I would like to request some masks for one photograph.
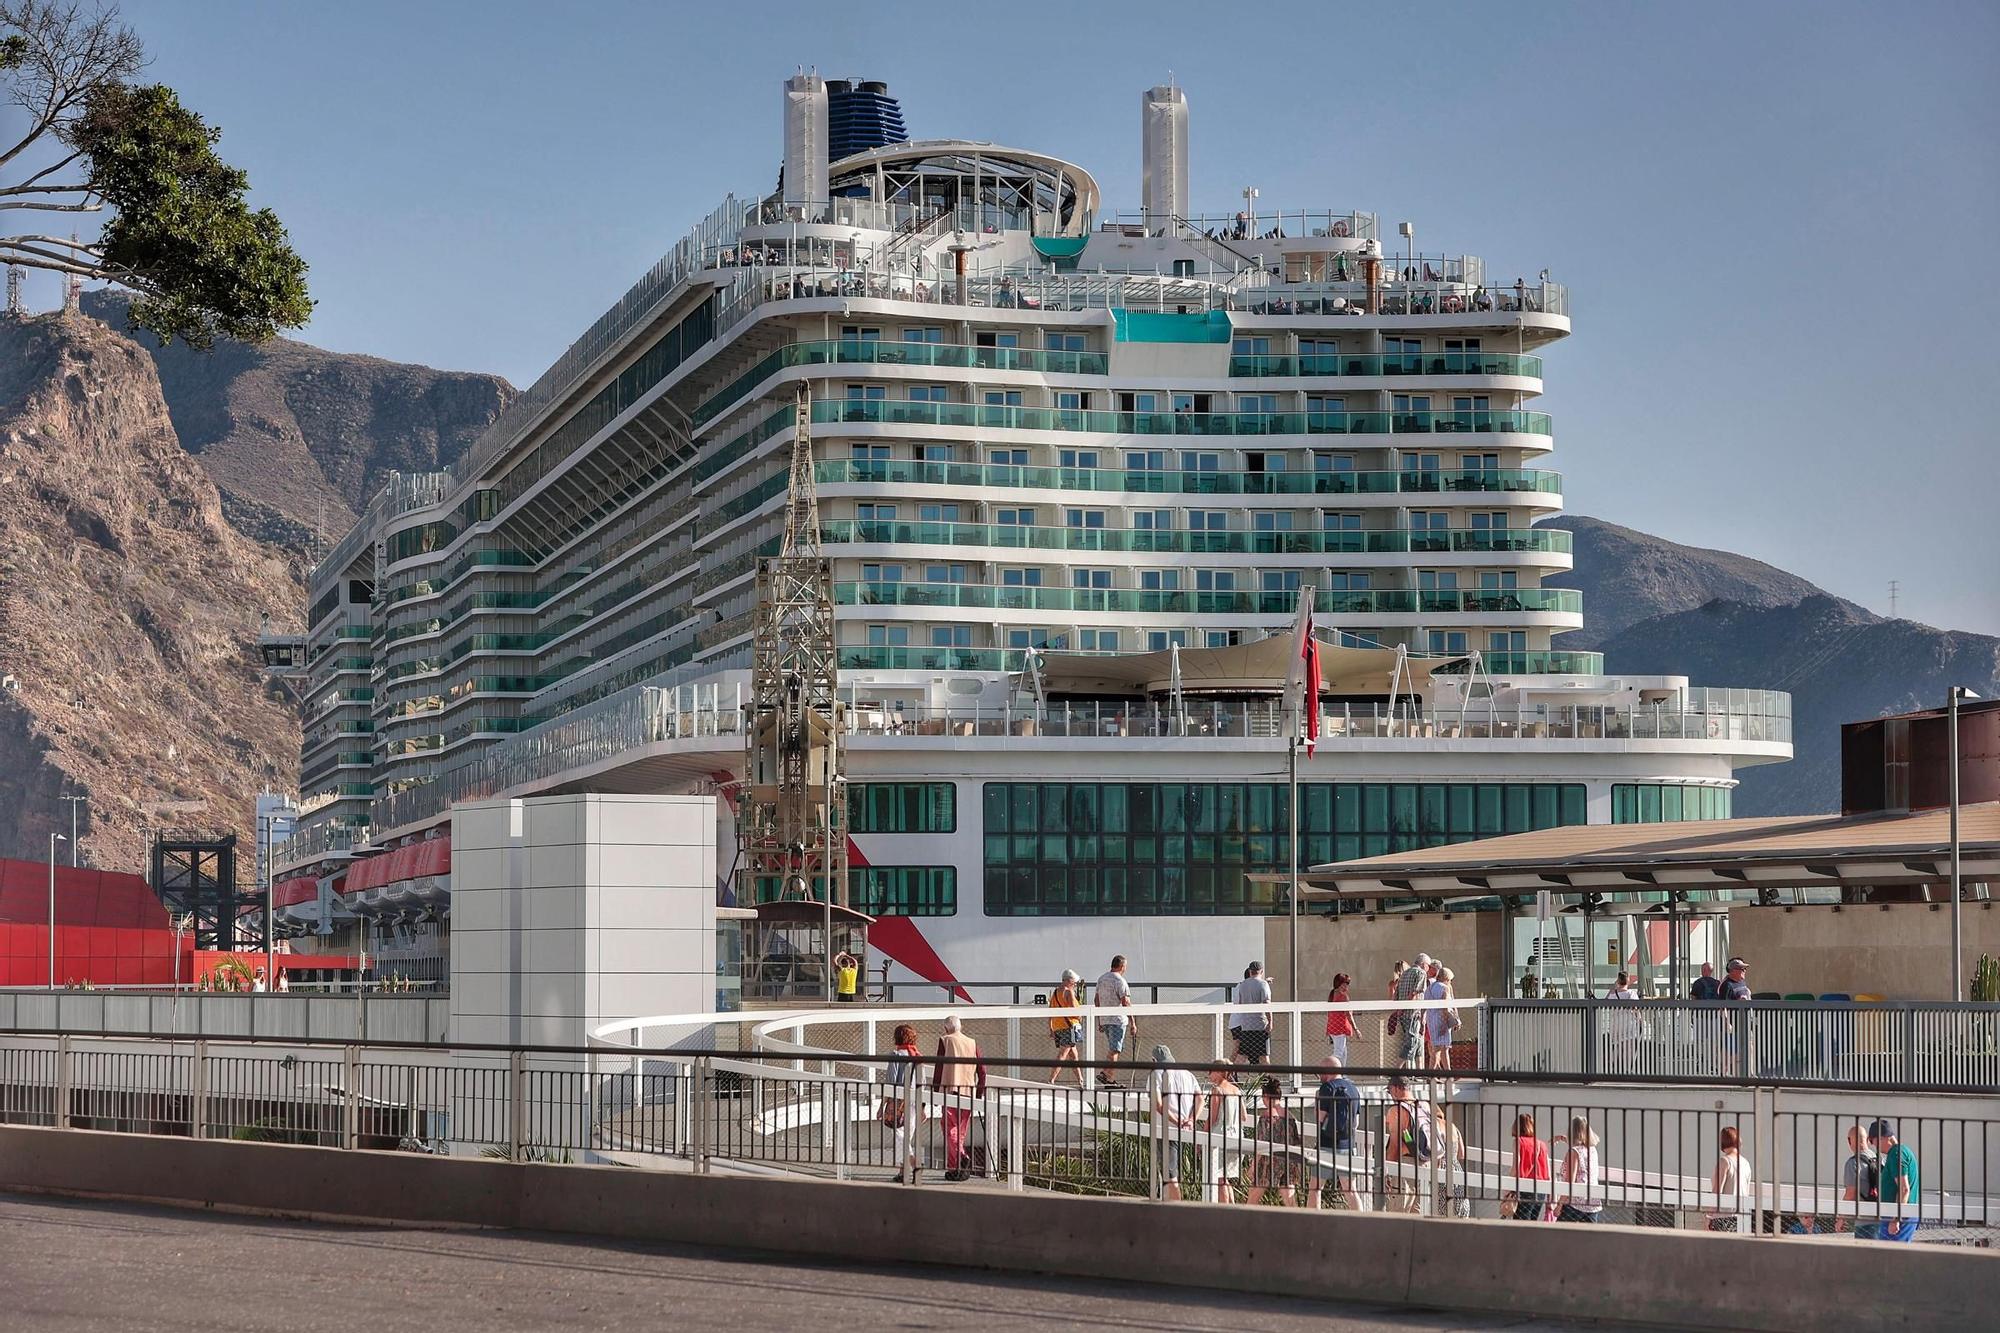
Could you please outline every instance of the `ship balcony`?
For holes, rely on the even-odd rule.
[[[1275,471],[1074,468],[901,460],[835,459],[816,463],[816,478],[823,496],[843,493],[832,488],[851,486],[876,488],[852,493],[874,497],[881,487],[950,486],[982,491],[994,489],[1100,493],[1134,498],[1117,503],[1139,503],[1141,497],[1164,495],[1210,495],[1355,497],[1366,496],[1506,496],[1505,505],[1551,511],[1562,508],[1562,476],[1557,472],[1539,469],[1499,469],[1446,470],[1407,468],[1399,471],[1327,469]]]
[[[1243,437],[1420,435],[1495,436],[1493,448],[1508,447],[1505,436],[1551,437],[1553,424],[1548,413],[1515,410],[1298,412],[1132,412],[1004,406],[987,404],[916,402],[881,399],[815,400],[812,419],[819,424],[883,424],[999,430],[1080,432],[1109,436]],[[1546,441],[1540,439],[1511,447],[1546,449]]]
[[[873,520],[832,520],[821,522],[821,541],[830,546],[871,548],[863,552],[841,552],[891,558],[903,553],[897,548],[987,548],[1002,552],[1046,550],[1064,554],[1109,553],[1192,555],[1292,556],[1393,554],[1466,555],[1476,563],[1490,563],[1497,556],[1549,557],[1504,563],[1568,569],[1572,547],[1571,533],[1550,528],[1261,531],[1168,530]]]
[[[1109,353],[863,339],[839,339],[789,343],[770,354],[705,400],[690,415],[697,426],[705,425],[744,399],[773,376],[800,366],[871,365],[1088,376],[1109,374]]]
[[[1298,590],[1230,592],[1130,589],[1092,589],[898,581],[894,582],[843,582],[834,584],[834,605],[893,609],[1109,613],[1271,617],[1292,615],[1298,606]],[[1439,617],[1479,617],[1482,624],[1497,618],[1509,624],[1542,624],[1563,628],[1581,626],[1581,593],[1575,589],[1537,588],[1438,591],[1403,589],[1318,592],[1315,619],[1367,617],[1380,623],[1398,623],[1386,617],[1425,617],[1425,623],[1456,623]]]
[[[1232,355],[1229,362],[1229,376],[1247,378],[1343,379],[1477,376],[1497,381],[1492,387],[1540,392],[1543,373],[1543,359],[1537,355],[1490,352],[1439,352],[1406,354],[1360,354]],[[1504,380],[1522,381],[1518,384],[1498,383]]]

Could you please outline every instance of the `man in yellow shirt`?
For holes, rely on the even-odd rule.
[[[835,989],[836,1001],[851,1003],[858,1001],[858,991],[860,964],[858,958],[844,950],[834,958]]]

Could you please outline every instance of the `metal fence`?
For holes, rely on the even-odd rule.
[[[439,1043],[447,1039],[450,997],[440,994],[338,994],[276,993],[203,994],[194,992],[0,990],[0,1031],[47,1031],[79,1036],[113,1033],[189,1037],[226,1037],[267,1040],[302,1039],[371,1042]]]
[[[0,1040],[0,1123],[329,1146],[891,1182],[913,1178],[968,1187],[1541,1221],[1603,1221],[1756,1233],[1869,1235],[1914,1219],[1917,1240],[1989,1245],[1996,1238],[1989,1199],[2000,1184],[2000,1111],[1990,1099],[1931,1094],[1881,1136],[1890,1089],[1648,1078],[1644,1097],[1589,1081],[1468,1071],[1451,1079],[1392,1070],[1348,1070],[1343,1083],[1313,1066],[1120,1064],[1115,1086],[1098,1086],[1092,1066],[1021,1058],[1018,1078],[1003,1076],[999,1059],[952,1072],[928,1052],[912,1063],[892,1053],[822,1059],[701,1049],[437,1048],[14,1035]],[[1917,1166],[1915,1195],[1905,1200],[1891,1183],[1905,1157]]]
[[[1496,1071],[1558,1073],[1610,1079],[1628,1075],[1717,1076],[1865,1083],[1908,1088],[1982,1092],[2000,1091],[2000,1004],[1813,1002],[1514,1001],[1489,999],[1482,1007],[1482,1062]]]

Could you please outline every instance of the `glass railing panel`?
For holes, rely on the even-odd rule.
[[[1392,355],[1370,354],[1232,355],[1228,369],[1230,377],[1344,377],[1478,375],[1542,378],[1542,361],[1538,356],[1492,352],[1440,352]]]
[[[818,462],[815,475],[821,484],[859,483],[944,485],[1165,494],[1280,494],[1325,495],[1410,492],[1561,492],[1561,474],[1540,469],[1491,469],[1467,471],[1322,471],[1262,472],[1094,469],[881,460],[836,459]]]

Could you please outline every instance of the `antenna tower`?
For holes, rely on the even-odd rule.
[[[779,554],[759,561],[752,635],[752,696],[746,730],[745,776],[738,817],[740,845],[738,902],[754,905],[775,883],[779,896],[848,904],[846,802],[839,744],[841,723],[830,564],[821,552],[811,432],[811,390],[802,382],[798,392],[784,533]]]
[[[1889,615],[1891,619],[1897,619],[1900,591],[1900,581],[1892,579],[1889,583]]]
[[[22,290],[24,271],[19,265],[9,264],[6,271],[6,311],[9,316],[17,318],[24,316],[25,312]]]
[[[77,315],[80,311],[80,300],[82,289],[82,280],[80,275],[71,272],[65,279],[63,311],[65,315]],[[79,247],[78,234],[73,231],[70,240],[71,257],[74,258]]]

